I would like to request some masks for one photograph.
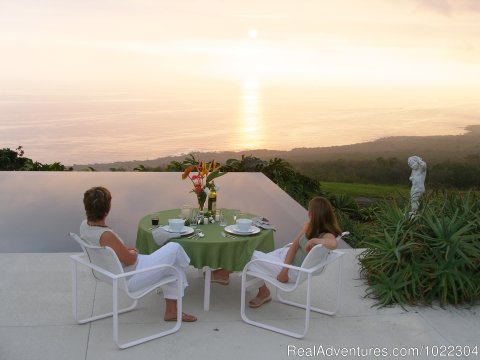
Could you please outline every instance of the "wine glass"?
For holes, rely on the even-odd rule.
[[[185,219],[190,219],[193,208],[193,206],[189,205],[183,205],[180,212],[179,217]]]
[[[240,211],[235,209],[235,210],[232,211],[234,223],[236,223],[237,218],[240,212]]]
[[[197,226],[198,216],[198,209],[192,208],[190,214],[190,219],[189,217],[190,223],[190,227],[194,228],[194,230]]]
[[[225,227],[227,224],[226,219],[226,215],[224,210],[222,210],[224,209],[220,210],[219,217],[219,223],[221,227]]]

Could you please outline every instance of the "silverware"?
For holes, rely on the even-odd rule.
[[[229,238],[236,239],[237,237],[233,235],[229,234],[225,233],[227,232],[222,231],[221,234],[223,237],[227,237]]]
[[[206,235],[199,229],[196,229],[194,233],[194,234],[191,235],[186,238],[191,239],[196,239],[200,237],[201,238],[202,238]]]
[[[154,226],[153,226],[147,229],[150,231],[164,226],[165,225],[156,225]]]

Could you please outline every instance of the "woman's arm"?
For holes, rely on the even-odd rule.
[[[127,266],[135,264],[137,257],[137,252],[133,249],[128,249],[120,240],[115,234],[110,231],[105,231],[100,238],[100,246],[107,246],[113,249],[119,259],[123,264]]]
[[[331,250],[333,250],[337,248],[337,243],[336,238],[333,234],[329,233],[325,233],[322,237],[318,238],[313,238],[309,240],[305,246],[305,252],[309,252],[314,246],[320,244],[327,248]]]
[[[295,255],[299,247],[299,243],[300,239],[303,235],[305,232],[308,225],[308,223],[305,223],[302,230],[301,231],[296,237],[289,248],[284,261],[285,264],[292,264],[293,261],[295,257]],[[288,282],[288,268],[282,268],[282,269],[277,276],[277,280],[281,282]]]

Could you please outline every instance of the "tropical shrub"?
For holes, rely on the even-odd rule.
[[[251,155],[247,156],[242,155],[241,160],[235,159],[230,159],[222,166],[221,170],[231,172],[261,172],[281,188],[299,203],[303,206],[306,207],[310,199],[318,195],[323,195],[319,181],[302,174],[294,170],[292,166],[286,161],[279,158],[275,158],[265,161]]]
[[[333,207],[338,210],[344,213],[351,214],[357,214],[359,210],[358,206],[354,199],[350,196],[343,194],[328,194],[327,196],[329,199]]]
[[[465,194],[453,193],[433,193],[422,198],[421,207],[414,217],[409,217],[409,207],[399,206],[395,201],[383,202],[377,212],[377,224],[372,229],[367,240],[363,244],[367,249],[360,254],[361,274],[368,284],[367,295],[374,298],[380,307],[395,304],[406,305],[438,303],[442,306],[449,304],[475,304],[480,298],[480,202],[479,196],[472,193]]]
[[[37,161],[24,157],[24,151],[22,146],[18,146],[14,151],[9,148],[0,149],[0,171],[63,171],[67,170],[71,171],[73,168],[67,168],[59,162],[57,162],[50,164],[43,164]]]
[[[359,210],[358,206],[354,199],[350,196],[345,194],[327,193],[325,196],[329,199],[335,212],[339,224],[342,231],[349,231],[350,235],[344,239],[352,248],[361,247],[361,244],[365,236],[365,231],[362,225],[358,220],[360,219]]]
[[[349,215],[335,209],[336,216],[340,227],[343,231],[347,231],[351,234],[347,236],[342,239],[349,244],[353,248],[364,248],[364,242],[368,237],[370,225],[351,219]]]

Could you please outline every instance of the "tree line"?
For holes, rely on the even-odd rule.
[[[410,185],[409,177],[411,172],[406,160],[401,160],[395,157],[389,158],[378,157],[377,159],[371,160],[340,160],[321,162],[298,162],[294,163],[295,170],[320,181],[324,181],[354,183],[364,183],[394,185]],[[469,155],[462,161],[447,161],[432,163],[427,163],[427,168],[426,185],[432,189],[452,188],[459,189],[480,189],[480,155]]]
[[[409,176],[411,171],[405,159],[379,157],[371,160],[346,160],[340,159],[328,161],[294,161],[290,163],[280,158],[274,158],[266,161],[251,155],[247,156],[242,155],[241,159],[228,159],[222,167],[222,171],[237,172],[245,171],[256,172],[262,172],[273,181],[290,194],[317,191],[321,181],[352,183],[362,183],[410,186]],[[432,189],[452,188],[457,189],[480,189],[480,155],[472,154],[465,157],[463,161],[445,161],[428,163],[426,185]],[[0,170],[7,171],[69,171],[74,170],[58,162],[50,164],[43,164],[24,156],[24,149],[20,146],[15,150],[4,148],[0,150]],[[183,171],[185,164],[181,161],[172,161],[166,165],[152,167],[141,165],[135,166],[134,171],[146,172],[155,171]],[[120,167],[108,169],[112,171],[129,171]],[[83,169],[87,171],[96,171],[90,166]]]
[[[51,164],[43,164],[39,162],[26,157],[24,157],[24,151],[22,146],[18,146],[15,150],[8,148],[4,148],[0,149],[0,171],[67,171],[71,171],[74,169],[70,167],[68,168],[59,162],[55,162]]]

